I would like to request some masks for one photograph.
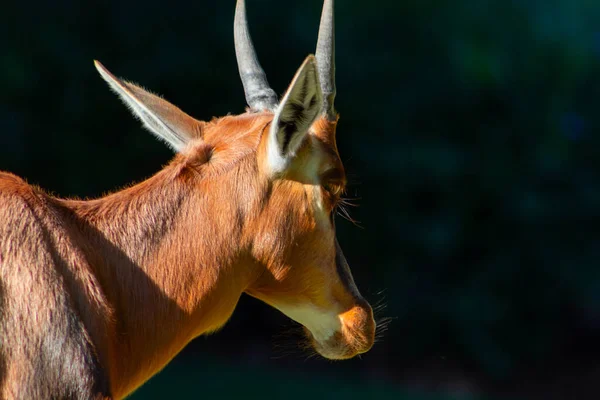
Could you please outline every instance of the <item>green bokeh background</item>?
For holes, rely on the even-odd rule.
[[[297,335],[279,335],[295,326],[273,309],[245,296],[231,320],[220,333],[193,341],[172,365],[134,395],[133,399],[220,397],[433,399],[519,398],[562,399],[597,398],[600,379],[597,338],[600,333],[600,134],[600,2],[589,0],[408,0],[336,1],[338,109],[341,115],[337,141],[351,181],[349,193],[361,206],[350,210],[361,229],[338,217],[338,236],[362,293],[374,303],[388,304],[381,316],[395,318],[384,336],[368,355],[341,364],[307,358],[295,346]],[[244,111],[245,103],[234,56],[232,32],[234,0],[178,2],[104,1],[11,2],[3,4],[0,19],[0,169],[12,171],[60,196],[94,197],[154,174],[173,154],[139,126],[96,74],[91,61],[99,58],[114,74],[138,82],[200,119]],[[305,55],[314,51],[321,5],[320,0],[247,0],[251,29],[260,58],[275,91],[282,94]]]

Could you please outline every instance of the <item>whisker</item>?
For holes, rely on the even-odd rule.
[[[270,357],[272,359],[281,359],[287,357],[296,357],[300,358],[305,356],[310,348],[306,343],[301,326],[293,325],[294,326],[289,326],[283,329],[273,336],[273,341],[272,346],[273,350],[276,354]]]
[[[346,197],[342,197],[339,201],[341,204],[353,207],[357,207],[359,206],[358,202],[363,199],[359,197],[352,197],[354,198]]]
[[[353,224],[359,228],[363,228],[360,224],[360,222],[356,220],[351,217],[348,211],[344,206],[343,204],[338,204],[336,208],[336,213]]]
[[[378,310],[379,311],[384,309],[387,308],[387,304],[384,299],[382,299],[373,305],[372,306],[374,310]]]

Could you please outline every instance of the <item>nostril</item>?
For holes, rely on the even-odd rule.
[[[357,351],[361,353],[368,351],[372,346],[375,340],[376,323],[373,317],[373,312],[371,307],[365,300],[339,316],[340,318],[348,341],[352,343]]]
[[[334,334],[325,339],[318,337],[312,329],[305,327],[305,331],[310,343],[317,352],[328,359],[334,359],[338,360],[351,358],[359,354],[365,353],[370,350],[374,343],[375,339],[375,329],[376,327],[371,306],[366,302],[356,302],[353,306],[338,315],[335,320],[340,324]]]

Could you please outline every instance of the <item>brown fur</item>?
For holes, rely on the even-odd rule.
[[[299,304],[308,302],[341,315],[358,315],[345,322],[345,328],[362,334],[340,333],[331,345],[344,347],[343,359],[367,350],[372,345],[374,324],[370,307],[336,271],[335,233],[331,224],[316,217],[313,198],[319,195],[330,214],[345,180],[335,145],[335,123],[321,119],[314,124],[312,133],[299,151],[294,168],[285,176],[274,179],[262,171],[264,139],[273,115],[269,113],[245,114],[217,119],[209,123],[194,122],[199,137],[160,172],[144,182],[96,200],[85,201],[56,199],[13,175],[0,172],[0,398],[123,398],[161,369],[194,337],[220,328],[231,315],[243,291],[271,303]],[[316,162],[321,170],[335,168],[334,180],[326,182],[302,174],[303,164]],[[325,184],[338,189],[325,191]]]

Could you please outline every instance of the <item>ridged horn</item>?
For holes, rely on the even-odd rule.
[[[253,111],[274,110],[277,106],[278,102],[276,93],[270,87],[267,80],[266,75],[259,62],[249,33],[245,4],[244,0],[237,0],[234,22],[234,39],[237,62],[240,75],[244,89],[247,103]]]
[[[334,100],[336,95],[335,74],[335,46],[334,23],[334,0],[325,0],[324,3],[320,24],[316,54],[316,58],[323,97],[324,105],[323,112],[328,118],[332,120],[336,118],[336,113],[334,107]]]

